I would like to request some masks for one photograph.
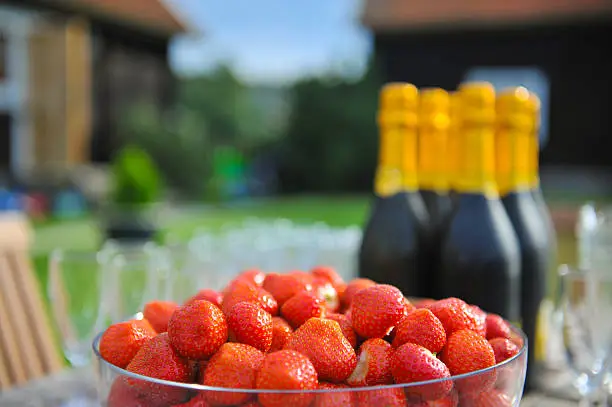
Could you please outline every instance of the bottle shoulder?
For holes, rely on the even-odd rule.
[[[472,252],[478,252],[483,256],[487,253],[494,255],[503,255],[514,258],[518,256],[519,252],[518,240],[508,216],[500,200],[496,199],[491,199],[481,195],[462,194],[457,197],[455,210],[445,230],[444,246],[448,249],[454,248],[465,253]]]
[[[546,224],[543,218],[536,202],[530,192],[523,192],[519,193],[513,193],[506,196],[501,200],[519,240],[522,250],[530,249],[535,250],[545,251],[549,244],[549,235]]]

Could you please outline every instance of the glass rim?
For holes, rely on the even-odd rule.
[[[435,384],[450,381],[456,381],[470,378],[496,370],[512,363],[525,354],[528,348],[528,341],[526,336],[523,331],[512,324],[508,322],[514,332],[519,334],[523,341],[523,345],[517,354],[510,358],[500,363],[490,367],[471,372],[439,379],[409,383],[405,383],[385,385],[352,387],[351,388],[323,389],[295,390],[281,389],[277,390],[271,389],[245,389],[239,388],[217,387],[194,383],[184,383],[154,378],[131,372],[116,366],[103,359],[99,350],[99,344],[104,331],[96,335],[92,343],[92,348],[97,360],[105,366],[119,375],[152,383],[178,388],[195,391],[210,391],[232,393],[238,392],[249,394],[308,394],[358,392],[373,391],[398,388],[411,388]]]
[[[105,259],[104,256],[108,254],[108,251],[103,248],[99,250],[76,249],[56,248],[51,251],[49,256],[49,260],[55,262],[67,260],[82,263],[90,262],[100,264],[104,263]]]

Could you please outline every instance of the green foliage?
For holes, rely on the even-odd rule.
[[[121,149],[113,161],[112,172],[114,179],[114,191],[113,200],[115,204],[123,206],[136,207],[151,204],[158,200],[160,193],[161,181],[156,166],[147,152],[136,146],[132,145],[127,145]]]
[[[376,69],[370,69],[364,77],[355,83],[341,78],[317,78],[304,80],[296,84],[292,93],[292,111],[286,137],[281,144],[281,180],[284,191],[320,191],[361,190],[369,188],[376,160],[377,142],[377,130],[375,120],[378,90],[381,84]]]
[[[196,113],[205,118],[207,126],[207,132],[213,145],[229,145],[243,150],[251,148],[270,138],[278,137],[278,133],[268,124],[266,106],[259,105],[253,97],[255,90],[241,83],[227,67],[221,66],[206,75],[183,79],[180,89],[179,103],[183,108]]]
[[[139,105],[131,109],[124,122],[122,136],[126,142],[137,145],[148,152],[155,161],[169,186],[183,195],[190,197],[203,198],[206,186],[206,182],[211,172],[210,165],[210,154],[211,146],[206,130],[206,122],[196,113],[184,108],[177,108],[170,114],[163,115],[151,105]]]
[[[262,106],[253,95],[254,91],[237,80],[228,68],[221,67],[208,74],[197,77],[181,79],[174,108],[164,114],[151,105],[137,105],[128,111],[122,124],[121,133],[124,142],[140,146],[152,156],[170,187],[184,197],[198,200],[204,197],[215,200],[220,198],[223,180],[215,173],[214,162],[214,151],[225,146],[235,147],[242,155],[254,151],[263,143],[278,138],[281,133],[280,128],[274,120],[276,116],[269,117],[267,106]]]

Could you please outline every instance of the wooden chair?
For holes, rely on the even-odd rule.
[[[0,213],[0,391],[23,384],[29,381],[61,370],[65,366],[59,348],[56,344],[39,283],[35,275],[29,256],[31,233],[27,220],[22,215]]]

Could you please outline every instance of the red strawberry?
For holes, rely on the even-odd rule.
[[[233,279],[223,288],[222,293],[223,297],[225,297],[228,293],[237,289],[240,287],[245,288],[243,287],[248,287],[257,288],[257,285],[247,279],[237,277]]]
[[[448,395],[440,399],[427,401],[424,407],[458,407],[459,401],[456,391],[452,391]]]
[[[473,398],[467,398],[462,401],[462,405],[465,405],[467,407],[513,407],[512,399],[504,393],[493,389],[479,394]]]
[[[423,400],[415,399],[414,401],[410,401],[409,404],[410,407],[457,407],[459,403],[459,399],[455,391],[451,391],[449,394],[441,398],[434,400]]]
[[[319,393],[314,397],[316,397],[312,407],[353,407],[353,395],[348,386],[341,384],[336,384],[325,382],[319,382],[318,389],[323,390],[329,389],[332,392]],[[347,389],[346,392],[337,391],[337,389]]]
[[[520,350],[518,346],[508,339],[502,338],[495,338],[488,340],[494,352],[496,364],[498,364],[518,354]]]
[[[406,343],[395,350],[391,359],[391,372],[396,383],[411,383],[423,381],[449,378],[451,376],[448,368],[428,350],[421,346],[410,343]],[[425,400],[435,400],[446,396],[451,390],[453,385],[451,380],[445,380],[434,384],[405,388],[406,393],[410,395],[417,396]]]
[[[263,309],[273,315],[277,315],[279,306],[273,296],[268,292],[262,288],[258,287],[253,284],[243,280],[237,280],[225,292],[221,309],[227,315],[232,310],[233,306],[240,302],[245,302],[254,301],[259,303]]]
[[[473,305],[470,305],[469,308],[476,319],[477,327],[476,331],[486,337],[486,323],[487,313],[485,313],[482,309],[477,306]]]
[[[194,375],[194,369],[192,363],[178,354],[171,345],[168,333],[161,333],[144,344],[127,367],[127,371],[156,379],[186,383],[192,382]],[[127,382],[140,393],[141,397],[146,399],[149,405],[178,404],[184,402],[188,394],[187,390],[181,388],[168,386],[130,377]]]
[[[192,359],[207,359],[215,353],[228,338],[228,330],[226,318],[218,307],[208,301],[198,300],[189,305],[180,307],[175,311],[170,320],[168,326],[168,334],[173,347],[178,353],[184,357]]]
[[[381,284],[369,287],[359,291],[354,297],[351,308],[351,318],[353,327],[358,335],[365,338],[384,338],[390,331],[404,316],[404,298],[400,290],[393,286]]]
[[[272,316],[261,308],[256,302],[240,302],[235,305],[227,317],[227,322],[230,341],[250,345],[263,352],[268,352],[272,344],[273,332]]]
[[[325,307],[319,298],[313,292],[302,291],[293,296],[284,303],[281,308],[281,315],[294,329],[300,326],[310,318],[315,317],[319,318],[324,316],[325,312]]]
[[[261,368],[264,360],[264,353],[253,347],[242,343],[225,343],[219,350],[209,361],[205,371],[202,384],[213,387],[240,389],[254,389],[255,387],[257,374]],[[238,405],[248,401],[254,395],[252,393],[207,391],[205,399],[211,404],[216,405]]]
[[[295,331],[291,336],[285,345],[285,349],[294,350],[300,352],[309,358],[317,371],[320,380],[338,383],[344,381],[353,371],[357,362],[357,357],[353,348],[343,334],[338,323],[331,320],[319,318],[311,318]]]
[[[357,278],[349,282],[346,287],[343,294],[340,299],[341,303],[342,309],[346,310],[349,309],[352,303],[354,295],[361,290],[373,286],[377,284],[375,282],[369,279],[361,278]]]
[[[279,317],[272,317],[273,332],[272,339],[272,344],[269,352],[274,352],[283,349],[287,341],[291,335],[293,331],[291,327],[283,318]]]
[[[254,400],[240,406],[241,407],[262,407],[262,406],[258,401]]]
[[[389,407],[406,407],[408,406],[403,388],[394,387],[396,388],[381,389],[362,391],[355,392],[354,396],[356,403],[355,402],[356,407],[370,407],[374,406]]]
[[[436,302],[436,300],[430,299],[423,299],[416,301],[414,304],[415,308],[419,309],[422,308],[426,308],[430,305]]]
[[[283,304],[293,296],[299,292],[312,290],[312,286],[301,280],[293,275],[274,273],[268,273],[263,283],[263,288],[271,294],[277,302],[280,308]]]
[[[150,407],[146,400],[143,400],[137,390],[128,384],[126,376],[118,376],[111,386],[109,394],[106,402],[108,407]]]
[[[486,317],[486,339],[503,338],[510,339],[512,332],[508,324],[501,316],[494,314],[488,314]]]
[[[404,315],[406,316],[412,312],[417,309],[408,299],[404,297]]]
[[[323,279],[327,281],[332,284],[332,285],[337,291],[346,285],[346,284],[340,275],[336,271],[333,267],[323,266],[318,266],[312,269],[311,269],[310,273],[314,276],[319,279]]]
[[[265,273],[258,269],[254,268],[245,270],[238,275],[237,279],[241,279],[252,283],[257,286],[261,287],[265,278]]]
[[[524,340],[522,336],[520,334],[513,330],[511,330],[511,333],[509,339],[520,348],[522,348],[524,345]]]
[[[182,404],[171,406],[174,407],[210,407],[210,404],[207,402],[205,397],[207,393],[205,392],[199,392],[192,398],[188,401]]]
[[[298,270],[294,270],[287,273],[285,274],[294,277],[304,284],[312,286],[314,284],[314,280],[315,280],[314,276],[304,271]]]
[[[205,300],[210,302],[219,307],[221,307],[223,299],[223,295],[219,292],[211,289],[203,289],[198,291],[195,295],[188,299],[183,305],[187,305],[192,303],[197,300]]]
[[[446,365],[453,376],[488,368],[495,365],[495,355],[492,347],[486,339],[474,331],[468,329],[464,329],[455,332],[448,337],[446,345],[439,357]],[[496,372],[492,369],[491,371],[458,381],[456,385],[459,390],[465,394],[474,394],[490,389],[496,380]]]
[[[391,373],[391,358],[393,354],[393,349],[391,345],[382,339],[374,338],[363,342],[359,349],[357,366],[352,373],[346,380],[349,385],[354,386],[369,386],[391,384],[393,383],[393,377]]]
[[[223,295],[232,290],[239,285],[247,284],[256,287],[261,287],[265,278],[265,274],[257,269],[250,269],[244,271],[230,281],[223,290]]]
[[[342,332],[345,337],[349,342],[353,348],[357,348],[357,335],[352,327],[352,323],[346,315],[335,313],[328,313],[325,318],[338,322],[339,325]]]
[[[178,304],[170,301],[152,301],[144,305],[143,316],[146,318],[157,333],[162,333],[167,331],[168,322],[174,311],[178,308]]]
[[[441,322],[445,329],[447,337],[457,330],[470,329],[485,337],[485,329],[468,304],[457,298],[453,297],[441,300],[427,306]]]
[[[117,323],[109,326],[103,334],[100,341],[100,354],[104,360],[118,367],[125,368],[130,362],[143,345],[157,334],[146,320],[131,320],[129,321]]]
[[[265,356],[263,364],[257,376],[256,383],[256,388],[261,390],[265,389],[280,390],[312,390],[317,389],[318,385],[317,373],[311,361],[304,355],[296,351],[290,350],[283,350],[271,353]],[[259,393],[258,398],[263,407],[283,407],[287,406],[298,407],[308,407],[313,400],[314,393]]]
[[[336,290],[330,282],[319,278],[315,278],[313,284],[313,290],[316,295],[321,301],[325,306],[326,310],[330,312],[335,312],[339,310],[340,304],[338,294]]]
[[[395,336],[393,342],[393,347],[397,348],[405,343],[413,343],[424,347],[433,353],[437,353],[441,351],[446,342],[446,334],[443,326],[439,319],[428,309],[422,308],[414,311],[400,321],[395,329]]]

